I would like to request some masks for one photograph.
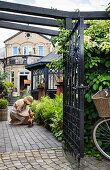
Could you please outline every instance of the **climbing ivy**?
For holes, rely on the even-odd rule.
[[[91,156],[95,156],[101,159],[101,157],[100,155],[94,146],[93,141],[91,136],[92,132],[92,129],[94,124],[99,118],[98,114],[92,100],[92,96],[99,90],[101,90],[110,86],[110,35],[109,28],[110,30],[109,24],[110,26],[110,21],[90,21],[86,22],[91,25],[90,26],[84,33],[84,47],[85,67],[85,84],[90,86],[89,90],[86,90],[85,93],[85,153]]]

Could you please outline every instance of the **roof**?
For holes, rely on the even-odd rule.
[[[4,43],[10,40],[18,35],[22,33],[22,31],[19,31],[19,32],[10,37],[4,41]]]
[[[63,55],[58,55],[54,50],[47,55],[48,56],[42,57],[42,58],[38,60],[38,62],[25,66],[25,68],[30,70],[34,68],[36,68],[40,66],[45,66],[47,64],[52,62],[52,60],[54,60],[58,61],[58,58],[59,60],[62,56]]]
[[[10,37],[3,42],[5,43],[18,35],[22,33],[22,31],[19,31],[19,32]],[[44,35],[40,34],[39,35],[48,40],[51,41],[51,39],[50,39]]]
[[[63,56],[59,55],[53,50],[53,51],[49,53],[49,54],[45,56],[40,59],[39,58],[39,62],[51,62],[53,60],[57,60]]]

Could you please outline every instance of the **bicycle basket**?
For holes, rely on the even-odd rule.
[[[97,93],[92,96],[92,98],[97,109],[99,116],[100,117],[110,117],[110,91],[106,97],[106,94],[104,90],[101,91],[98,91]]]

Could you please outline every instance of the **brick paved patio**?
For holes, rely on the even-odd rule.
[[[60,169],[67,170],[72,170],[70,163],[66,159],[62,150],[62,148],[51,148],[49,149],[44,149],[34,150],[30,150],[19,152],[15,152],[11,153],[9,152],[2,154],[0,154],[0,170],[17,170],[15,169],[24,170],[29,170],[27,169],[34,170],[57,170],[55,169],[62,170]]]
[[[54,148],[62,146],[61,142],[57,141],[53,134],[43,127],[35,123],[34,122],[34,126],[30,128],[29,129],[27,125],[19,125],[15,126],[9,125],[9,122],[7,121],[4,121],[0,122],[0,152],[5,152],[20,151],[38,149],[46,148],[50,148],[54,147]],[[10,111],[11,107],[11,105],[9,108]]]
[[[110,163],[109,161],[104,159],[100,161],[95,158],[90,158],[86,156],[82,159],[81,158],[80,168],[78,169],[78,164],[76,160],[72,156],[71,163],[67,160],[62,148],[62,144],[56,140],[52,133],[47,130],[43,127],[35,123],[33,127],[31,128],[27,128],[29,127],[25,125],[13,126],[8,124],[8,121],[3,121],[1,122],[0,123],[0,170],[17,170],[15,169],[24,170],[57,170],[55,169],[62,170],[92,170],[110,170]],[[10,111],[11,107],[9,107]]]

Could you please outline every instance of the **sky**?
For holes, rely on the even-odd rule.
[[[110,0],[2,0],[0,1],[5,1],[10,2],[22,4],[35,6],[47,8],[52,8],[50,7],[57,8],[58,10],[71,11],[76,11],[74,10],[79,9],[81,11],[103,11],[105,10],[107,6],[110,1]],[[6,29],[0,28],[0,48],[4,46],[4,43],[3,42],[7,39],[13,35],[18,32],[18,31]]]

